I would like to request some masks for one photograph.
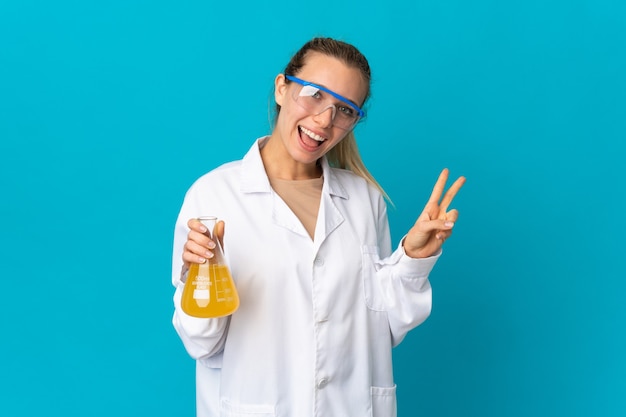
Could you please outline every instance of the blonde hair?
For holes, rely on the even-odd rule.
[[[367,90],[362,107],[370,95],[371,72],[368,61],[362,53],[354,46],[345,42],[330,38],[321,37],[310,40],[306,43],[294,54],[284,70],[284,74],[296,76],[305,64],[308,52],[318,52],[339,59],[349,66],[358,69],[366,82]],[[360,155],[353,131],[350,131],[338,144],[329,151],[326,155],[330,165],[334,167],[350,170],[367,181],[380,191],[384,198],[391,203],[390,198],[366,167]],[[276,114],[280,113],[280,106],[276,104]]]
[[[341,141],[326,154],[329,164],[334,167],[350,170],[367,181],[379,190],[386,200],[392,204],[391,200],[380,184],[375,179],[373,175],[369,172],[361,158],[353,131],[350,131]]]

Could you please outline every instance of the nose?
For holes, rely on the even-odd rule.
[[[318,113],[314,115],[314,120],[322,127],[328,127],[332,126],[332,122],[333,122],[336,110],[335,106],[331,104],[327,107]],[[331,110],[330,112],[327,110]]]

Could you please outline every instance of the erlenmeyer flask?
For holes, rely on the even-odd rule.
[[[223,252],[220,242],[214,235],[214,228],[217,222],[217,218],[212,216],[198,217],[207,229],[206,235],[215,242],[216,246],[212,251],[215,255],[203,264],[192,263],[188,275],[184,288],[181,301],[181,307],[186,314],[200,318],[213,318],[227,316],[236,311],[239,305],[239,297],[229,269],[225,261]]]

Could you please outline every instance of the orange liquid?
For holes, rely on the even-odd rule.
[[[239,305],[239,297],[230,272],[226,265],[218,265],[208,263],[202,264],[192,264],[190,268],[183,292],[181,302],[181,306],[183,310],[188,315],[200,318],[213,318],[226,316],[231,314],[236,311]]]

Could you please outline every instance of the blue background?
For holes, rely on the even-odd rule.
[[[441,168],[448,166],[453,176],[465,175],[469,180],[454,203],[462,216],[432,277],[434,304],[433,315],[394,351],[400,416],[624,416],[626,412],[624,212],[624,141],[626,137],[626,2],[619,0],[465,1],[455,0],[292,3],[177,1],[17,1],[0,4],[0,257],[2,272],[0,367],[0,414],[4,416],[191,416],[194,412],[194,366],[171,327],[170,253],[173,224],[186,189],[197,176],[224,162],[240,158],[255,138],[269,132],[268,107],[273,79],[300,45],[314,35],[330,35],[356,44],[369,57],[374,79],[368,118],[356,130],[364,160],[396,204],[389,217],[396,242],[417,217]]]

